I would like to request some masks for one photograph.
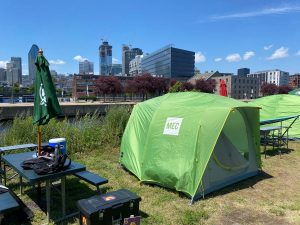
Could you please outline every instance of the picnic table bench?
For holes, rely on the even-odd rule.
[[[0,215],[2,215],[8,212],[14,211],[15,210],[19,208],[19,204],[18,203],[15,199],[9,192],[5,192],[0,194]]]
[[[96,174],[89,171],[81,171],[73,174],[75,175],[75,176],[95,186],[96,186],[97,190],[98,193],[101,194],[100,185],[108,183],[108,181],[107,179],[100,176]]]

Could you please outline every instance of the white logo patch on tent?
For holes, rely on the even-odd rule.
[[[181,125],[183,118],[180,118],[170,117],[168,118],[167,118],[163,134],[169,135],[173,135],[178,136]]]

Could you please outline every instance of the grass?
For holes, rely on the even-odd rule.
[[[115,109],[114,113],[109,116],[109,122],[102,119],[96,123],[98,119],[89,117],[82,118],[83,122],[76,122],[72,125],[64,121],[60,122],[61,129],[64,129],[64,135],[69,141],[73,132],[73,140],[77,142],[72,153],[73,160],[85,164],[87,169],[109,179],[109,183],[102,187],[103,192],[107,192],[123,188],[129,189],[142,197],[140,207],[142,218],[142,224],[161,224],[166,225],[181,224],[185,225],[200,224],[210,225],[219,224],[273,224],[300,224],[300,142],[290,142],[291,151],[283,153],[281,159],[278,154],[270,154],[265,160],[262,156],[263,166],[263,174],[225,188],[205,197],[190,207],[190,199],[177,192],[153,185],[141,184],[137,178],[120,167],[119,162],[119,146],[122,130],[126,123],[126,109]],[[95,194],[95,188],[71,176],[67,180],[67,213],[76,210],[76,201],[83,198],[87,198]],[[28,184],[25,188],[25,194],[21,197],[33,210],[35,215],[32,225],[45,223],[45,214],[34,202],[36,194]],[[60,217],[60,195],[52,191],[52,211],[54,219]],[[80,223],[76,217],[66,222],[66,224],[74,225]],[[17,180],[9,185],[18,193]],[[85,121],[89,125],[87,130],[80,128]],[[81,143],[84,138],[88,138],[93,143]],[[108,128],[114,131],[103,132]],[[94,130],[98,136],[93,137]],[[118,121],[123,121],[119,127]]]

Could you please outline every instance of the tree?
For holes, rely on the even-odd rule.
[[[157,95],[160,95],[167,92],[168,88],[168,80],[167,78],[159,77],[154,77],[153,80],[153,86],[154,90],[159,94]]]
[[[115,94],[123,92],[122,91],[122,86],[118,78],[113,76],[100,76],[96,81],[96,86],[97,92],[103,94],[104,96],[104,103],[106,99],[106,94],[113,94],[115,97]]]
[[[34,85],[30,85],[27,89],[27,93],[32,94],[34,93]]]
[[[178,81],[175,81],[175,84],[174,81],[171,81],[169,91],[169,93],[180,92],[182,88],[182,82]]]
[[[14,93],[19,93],[20,91],[20,84],[18,83],[14,83],[12,88]]]
[[[133,93],[135,93],[137,92],[136,82],[133,80],[127,80],[124,86],[125,98],[126,101],[126,94],[130,94],[131,98],[132,101]]]
[[[148,94],[152,94],[155,92],[154,83],[154,78],[148,73],[140,76],[136,76],[133,81],[134,83],[135,89],[138,93],[142,93],[143,99],[144,100],[146,96],[146,100],[148,98]]]
[[[277,93],[278,93],[278,86],[274,84],[266,83],[265,83],[261,85],[261,92],[263,95],[264,96],[273,95]]]
[[[292,88],[290,86],[286,85],[282,85],[278,87],[278,94],[288,94],[291,90],[292,92]]]
[[[200,80],[196,80],[195,89],[201,92],[209,93],[213,93],[214,91],[215,86],[215,82],[214,80],[210,80],[198,79]]]
[[[194,85],[192,83],[188,82],[183,82],[185,83],[182,83],[181,87],[181,91],[192,91],[194,89]]]

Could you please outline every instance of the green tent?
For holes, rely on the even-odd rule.
[[[211,94],[192,92],[181,92],[168,94],[137,104],[134,108],[127,125],[122,139],[120,155],[120,161],[122,165],[134,174],[142,181],[154,183],[183,192],[192,197],[192,201],[197,199],[203,195],[246,178],[257,174],[260,168],[259,109],[242,102],[233,99]]]
[[[300,88],[296,89],[295,89],[289,92],[290,95],[296,95],[300,96]]]
[[[283,117],[300,115],[300,97],[296,95],[284,94],[279,94],[277,95],[273,95],[260,98],[248,103],[249,104],[253,106],[261,107],[260,114],[260,120],[266,120]],[[300,121],[298,118],[289,130],[289,137],[294,138],[300,138]],[[287,120],[282,122],[283,126],[289,126],[292,121],[291,120]]]

